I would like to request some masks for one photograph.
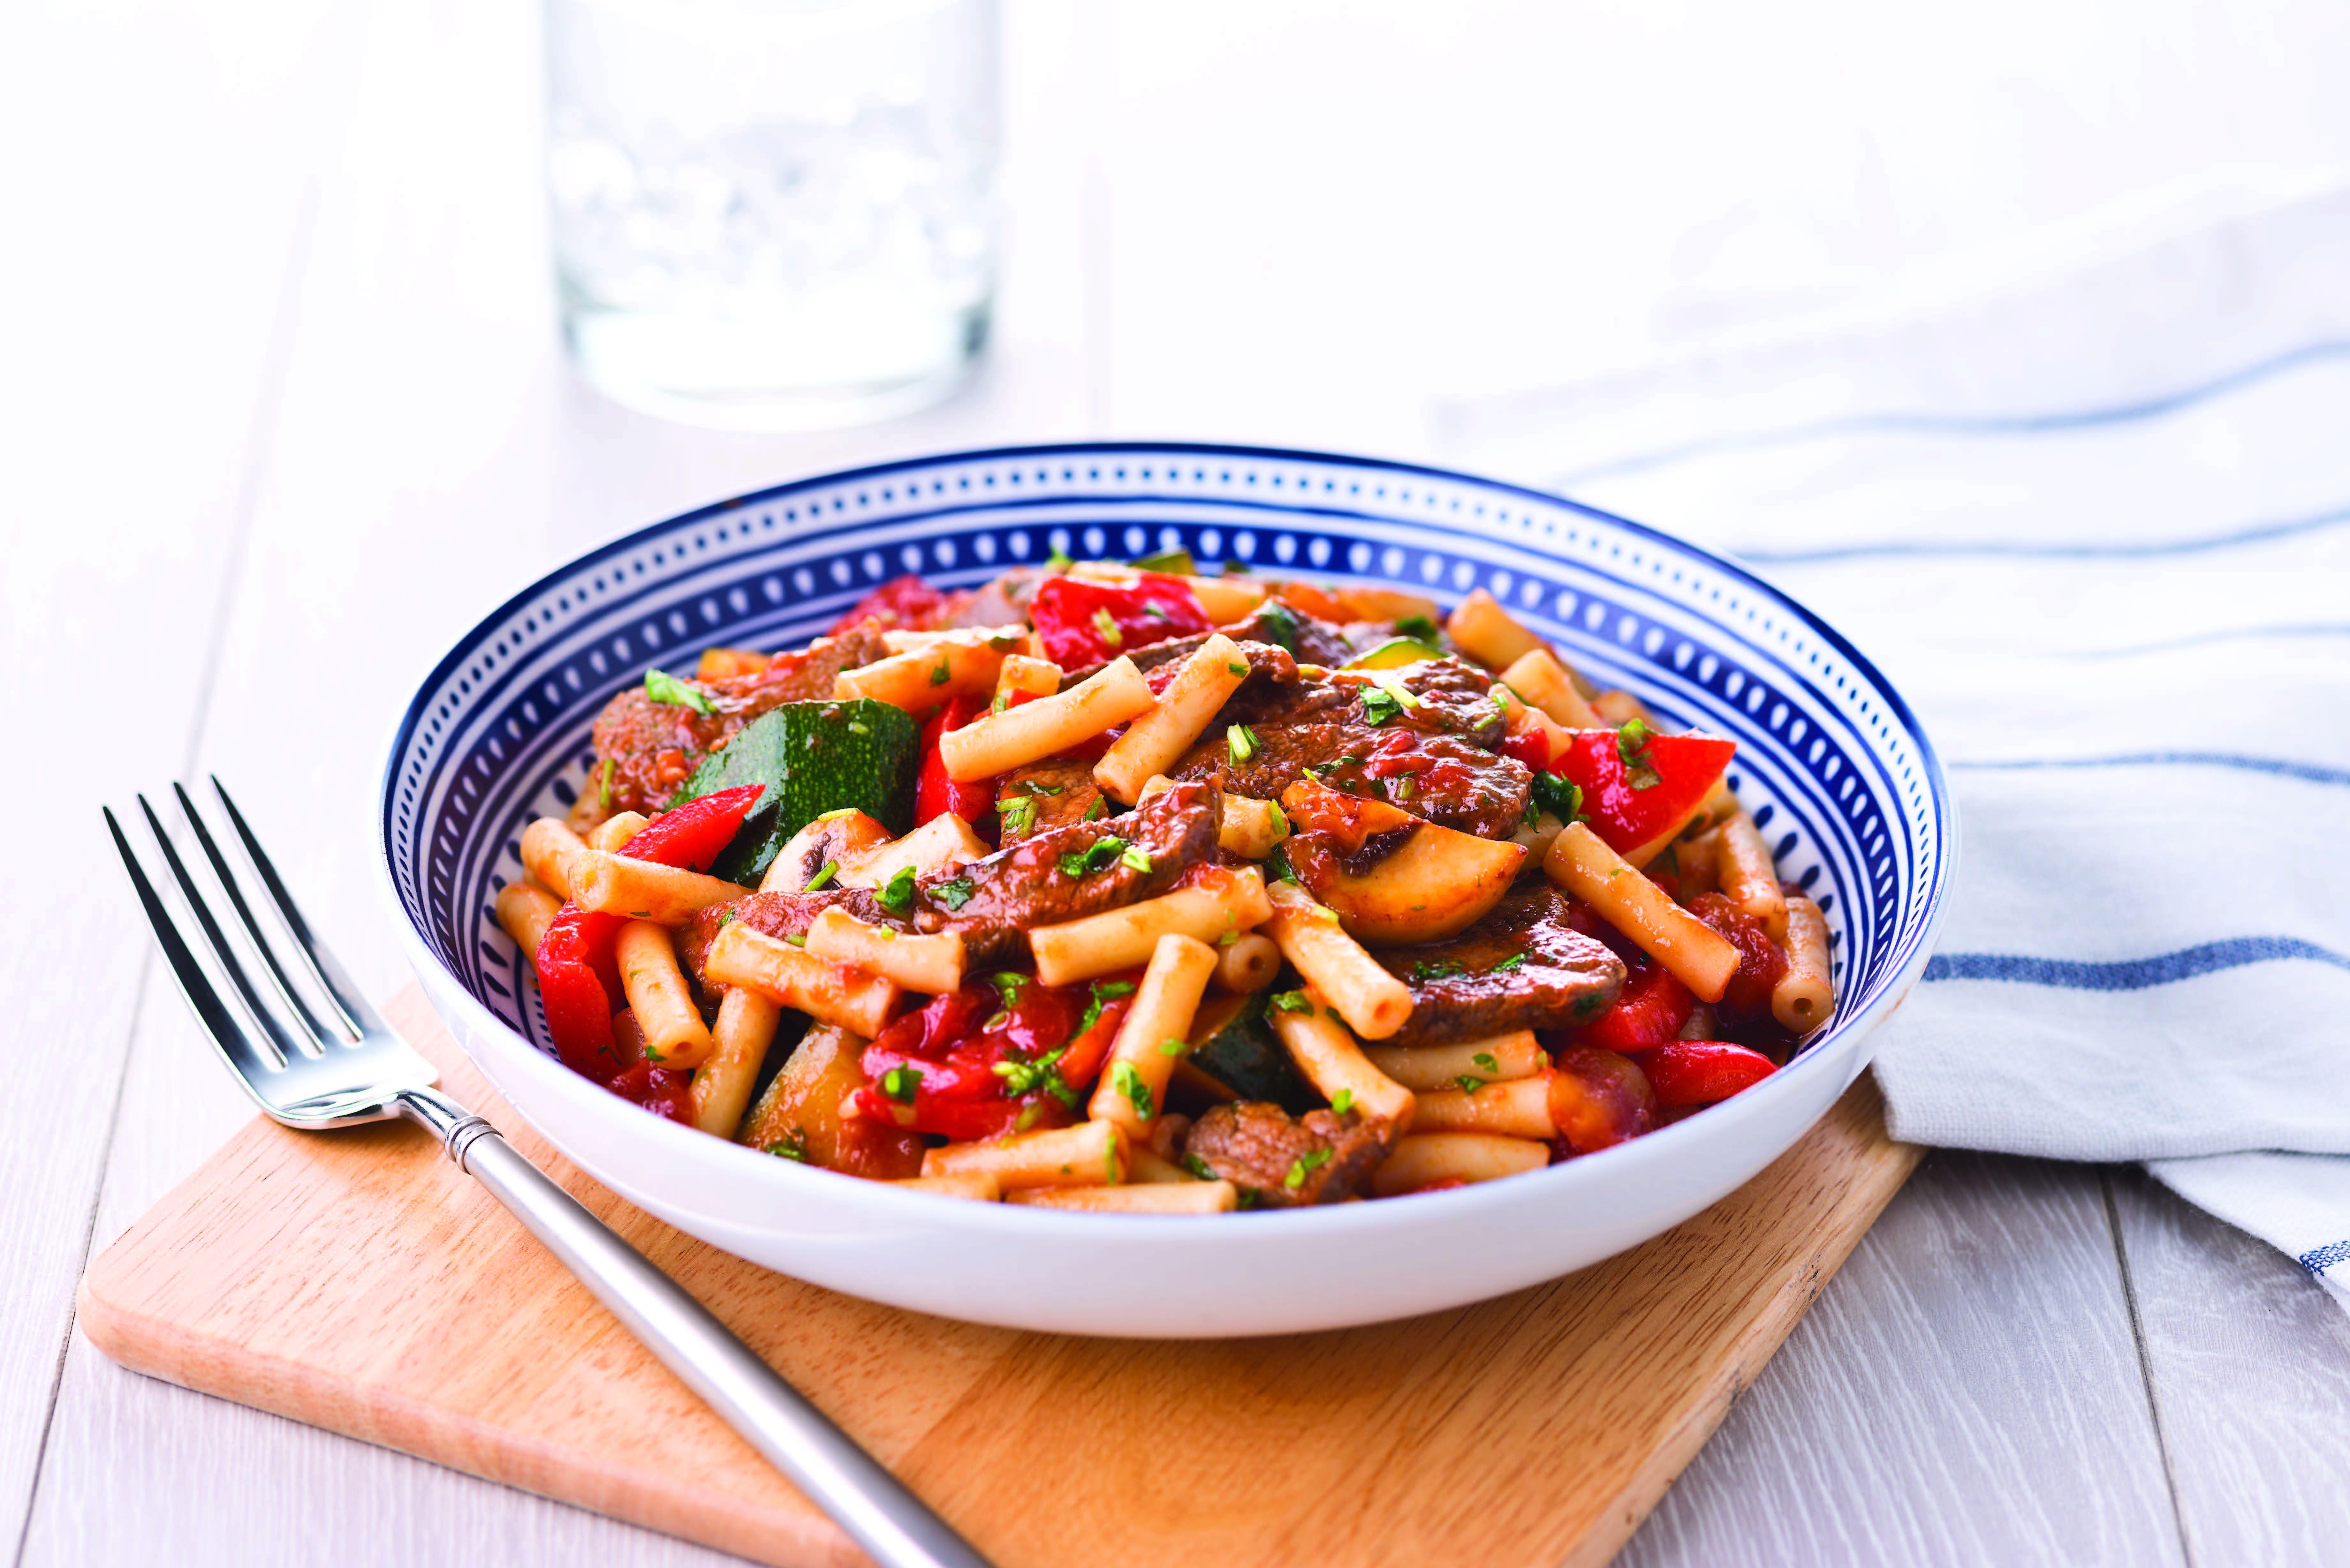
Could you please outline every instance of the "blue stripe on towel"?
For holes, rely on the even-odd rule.
[[[2237,640],[2350,636],[2350,624],[2309,623],[2222,629],[2151,643],[2119,648],[2079,650],[2068,657],[2094,659],[2126,658]]]
[[[2350,1239],[2327,1245],[2300,1255],[2297,1261],[2312,1275],[2320,1275],[2334,1265],[2350,1260]]]
[[[2101,758],[1992,761],[1953,761],[1950,765],[1954,770],[1984,771],[2029,771],[2092,769],[2140,766],[2213,766],[2265,774],[2323,784],[2350,786],[2350,771],[2294,761],[2204,752],[2166,752],[2125,754]]]
[[[2126,423],[2172,413],[2203,400],[2240,389],[2305,364],[2350,355],[2350,341],[2323,340],[2304,345],[2200,383],[2135,402],[2083,410],[2015,415],[1879,414],[1844,417],[1783,430],[1715,437],[1612,461],[1571,473],[1555,482],[1560,488],[1669,464],[1711,452],[1781,445],[1827,436],[1875,433],[1976,436],[2033,435]]]
[[[1928,981],[1975,980],[2041,985],[2077,991],[2115,992],[2140,990],[2262,962],[2306,960],[2350,971],[2350,956],[2297,939],[2273,935],[2225,940],[2147,958],[2112,961],[2086,961],[2014,954],[1939,953],[1930,960],[1922,979]]]
[[[2297,519],[2261,524],[2224,534],[2168,541],[2120,543],[1933,542],[1891,541],[1806,550],[1775,551],[1765,548],[1737,548],[1732,553],[1752,563],[1766,565],[1815,564],[1869,557],[2020,557],[2084,559],[2133,559],[2189,555],[2261,543],[2334,527],[2350,521],[2350,507]]]

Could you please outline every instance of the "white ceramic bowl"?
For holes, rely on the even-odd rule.
[[[1951,869],[1956,828],[1939,761],[1906,705],[1869,663],[1817,618],[1735,566],[1637,525],[1555,498],[1460,475],[1336,456],[1195,446],[1085,445],[945,455],[796,483],[655,524],[551,573],[473,628],[424,680],[399,726],[384,770],[379,821],[385,868],[412,961],[440,1013],[505,1098],[567,1156],[644,1210],[737,1256],[842,1292],[952,1317],[1032,1329],[1111,1335],[1211,1336],[1315,1330],[1434,1311],[1513,1290],[1596,1262],[1666,1230],[1737,1188],[1802,1137],[1867,1064],[1870,1036],[1923,971]],[[529,817],[563,812],[586,777],[592,716],[650,664],[686,668],[708,644],[785,648],[816,634],[879,580],[913,569],[943,585],[970,584],[1059,548],[1081,556],[1131,556],[1180,544],[1208,563],[1237,558],[1266,572],[1387,581],[1451,600],[1483,585],[1597,680],[1634,690],[1663,718],[1737,738],[1732,782],[1781,857],[1827,909],[1835,942],[1838,1015],[1786,1068],[1734,1099],[1629,1144],[1522,1177],[1406,1199],[1209,1219],[1097,1216],[935,1199],[779,1160],[652,1116],[569,1072],[550,1055],[535,994],[489,909],[496,886],[520,874],[517,835]]]

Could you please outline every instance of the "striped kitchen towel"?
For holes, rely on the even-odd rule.
[[[2064,1159],[2136,1160],[2189,1199],[2288,1251],[2350,1310],[2350,191],[2236,216],[2057,275],[1905,318],[1736,350],[1565,392],[1448,410],[1449,457],[1669,529],[1744,559],[1853,638],[1913,702],[1949,764],[1964,843],[1940,949],[1885,1040],[1877,1065],[1898,1137]]]

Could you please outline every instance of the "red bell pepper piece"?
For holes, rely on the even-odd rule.
[[[1638,1063],[1616,1053],[1590,1046],[1572,1046],[1559,1053],[1548,1085],[1549,1110],[1561,1144],[1572,1154],[1587,1154],[1652,1131],[1658,1125],[1655,1094]]]
[[[1769,1058],[1741,1045],[1723,1042],[1675,1040],[1635,1058],[1648,1077],[1659,1107],[1669,1111],[1709,1106],[1727,1099],[1770,1075],[1776,1069]]]
[[[1673,1040],[1688,1022],[1695,1007],[1694,997],[1682,983],[1660,965],[1648,963],[1632,969],[1613,1004],[1581,1027],[1576,1035],[1578,1043],[1627,1055],[1653,1049]]]
[[[1131,585],[1059,576],[1047,577],[1039,585],[1030,607],[1030,618],[1047,658],[1066,670],[1080,669],[1155,643],[1213,629],[1193,590],[1177,577],[1145,572]]]
[[[1136,983],[1131,976],[1107,978],[1089,986],[1047,987],[1030,975],[1006,973],[939,997],[886,1027],[866,1050],[860,1062],[870,1085],[852,1096],[859,1113],[879,1122],[959,1139],[987,1137],[1032,1127],[1070,1125],[1081,1116],[1087,1091],[1099,1074]]]
[[[623,992],[612,953],[623,917],[587,910],[567,901],[546,929],[535,957],[542,1003],[558,1055],[573,1071],[608,1085],[630,1065],[615,1041],[611,1022],[614,1001]],[[728,845],[764,787],[754,784],[701,797],[657,818],[621,845],[621,854],[670,866],[703,871]]]
[[[829,635],[837,636],[869,618],[892,629],[911,630],[935,630],[951,613],[956,602],[953,597],[930,587],[920,576],[908,573],[886,582],[865,596],[830,628]]]
[[[1508,737],[1500,747],[1501,753],[1517,760],[1531,770],[1546,771],[1550,768],[1551,759],[1549,741],[1545,732],[1536,728],[1529,727]]]
[[[1554,770],[1583,790],[1582,809],[1595,833],[1619,853],[1634,849],[1670,831],[1686,819],[1723,774],[1736,749],[1735,742],[1697,734],[1663,735],[1635,721],[1617,730],[1573,731],[1571,742]]]
[[[993,811],[996,787],[992,778],[962,783],[949,777],[941,753],[941,737],[949,731],[959,730],[987,711],[987,701],[974,695],[955,696],[925,726],[920,738],[920,763],[915,801],[914,826],[918,827],[941,815],[951,813],[970,824],[981,823]]]
[[[1754,919],[1720,893],[1705,893],[1693,899],[1688,907],[1698,919],[1739,949],[1740,961],[1717,1006],[1717,1015],[1725,1028],[1742,1029],[1750,1024],[1771,1022],[1771,993],[1788,968],[1788,957]]]

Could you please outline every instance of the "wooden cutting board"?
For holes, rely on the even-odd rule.
[[[1540,1565],[1605,1563],[1646,1516],[1916,1165],[1919,1151],[1887,1139],[1874,1081],[1864,1077],[1806,1138],[1739,1192],[1666,1235],[1600,1266],[1500,1300],[1406,1322],[1313,1335],[1215,1342],[1092,1341],[977,1327],[867,1303],[758,1269],[682,1235],[617,1199],[559,1158],[490,1091],[412,987],[386,1012],[442,1072],[445,1085],[699,1297],[1004,1568],[1113,1563]],[[645,1352],[421,1131],[401,1124],[307,1136],[257,1118],[94,1262],[80,1289],[80,1325],[95,1345],[129,1368],[764,1562],[790,1565],[864,1562],[862,1554]]]

